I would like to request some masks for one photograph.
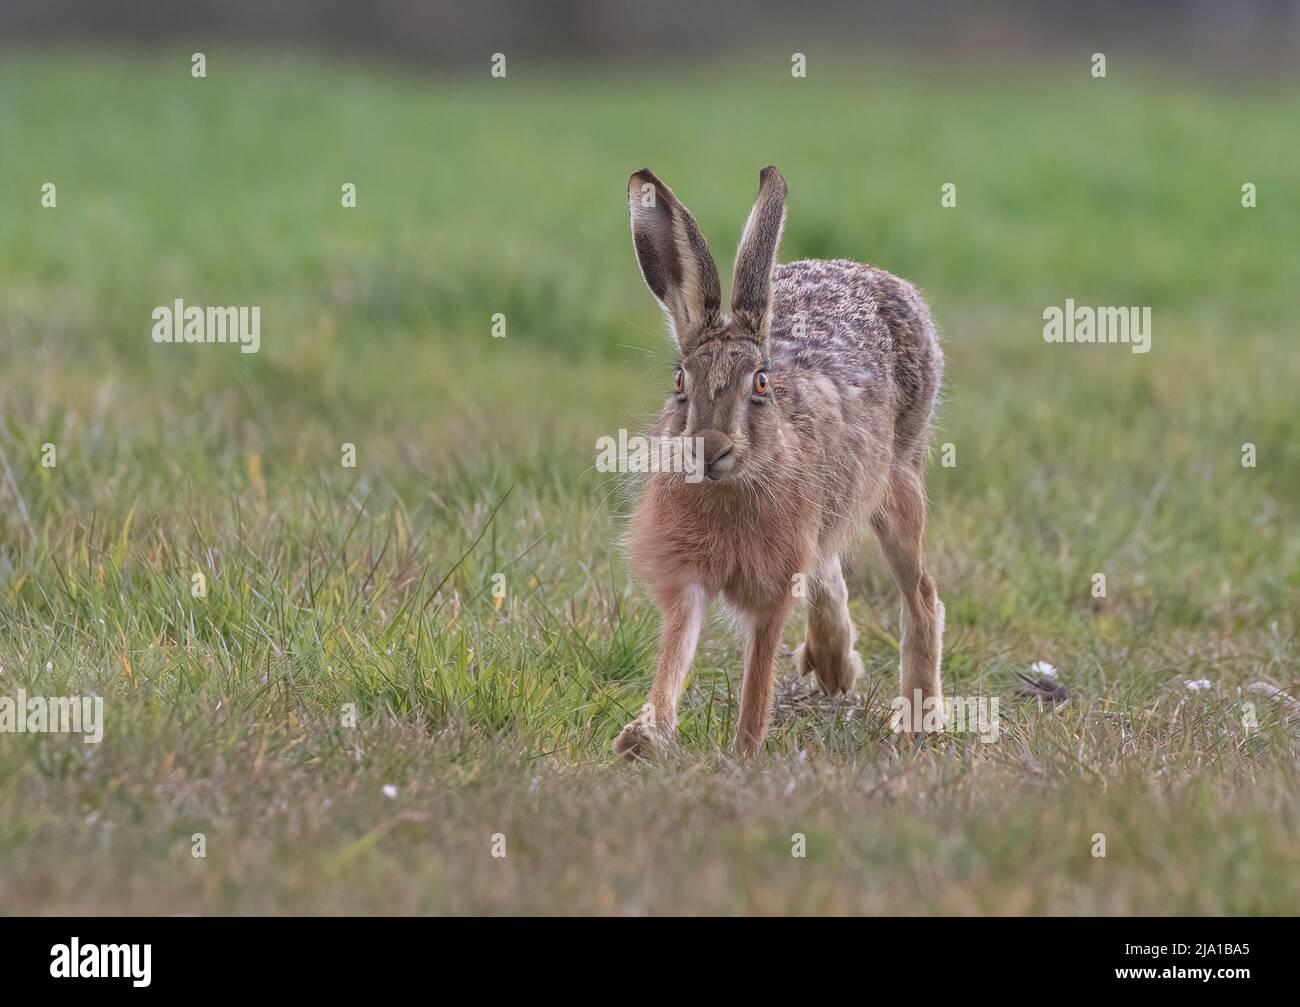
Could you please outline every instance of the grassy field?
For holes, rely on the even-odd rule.
[[[740,68],[618,69],[583,77],[512,62],[506,80],[456,78],[208,51],[208,79],[191,79],[188,55],[7,54],[0,66],[0,694],[102,695],[107,727],[98,746],[67,735],[0,734],[0,905],[6,913],[1295,913],[1300,906],[1297,716],[1252,684],[1296,687],[1300,570],[1296,283],[1300,268],[1300,89],[1294,81],[1225,91],[1186,75],[1090,79],[1086,62],[991,72],[844,62],[791,80],[787,53],[760,54]],[[944,679],[949,692],[1000,697],[1000,741],[955,734],[916,748],[896,743],[886,724],[897,669],[898,596],[874,545],[865,543],[848,576],[868,681],[848,701],[810,697],[782,662],[776,725],[756,766],[727,755],[739,684],[740,649],[718,621],[706,635],[684,705],[680,751],[654,768],[618,763],[608,744],[641,702],[653,668],[657,613],[631,581],[617,543],[628,501],[617,478],[592,471],[597,437],[640,424],[672,383],[673,355],[633,260],[623,193],[629,171],[648,164],[693,208],[725,271],[765,163],[780,165],[792,191],[782,257],[857,257],[911,278],[926,292],[944,334],[949,373],[936,442],[954,445],[956,466],[931,465],[929,557],[949,614]],[[175,300],[261,306],[261,351],[152,343],[151,311]],[[1065,301],[1152,307],[1152,350],[1044,343],[1042,312]],[[1033,662],[1050,661],[1075,698],[1056,710],[1013,695]],[[356,209],[339,205],[343,182],[357,185]],[[957,185],[957,208],[939,206],[944,182]],[[57,207],[40,206],[42,183],[57,184]],[[1257,185],[1258,208],[1241,207],[1245,181]]]

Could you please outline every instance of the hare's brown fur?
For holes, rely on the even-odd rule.
[[[663,636],[657,674],[647,703],[614,743],[617,751],[647,757],[675,728],[677,704],[712,597],[721,595],[741,618],[749,635],[736,746],[747,755],[760,750],[770,716],[773,662],[788,613],[802,596],[808,604],[808,628],[795,663],[830,693],[847,692],[860,670],[839,557],[868,523],[877,534],[903,597],[902,695],[918,704],[912,724],[921,725],[921,702],[941,699],[939,668],[944,611],[920,555],[925,511],[923,472],[932,416],[942,376],[942,355],[928,309],[912,285],[879,269],[843,260],[774,264],[784,213],[785,184],[774,168],[767,168],[737,256],[730,315],[722,315],[716,267],[692,217],[667,187],[648,171],[637,172],[628,183],[634,241],[644,278],[667,312],[680,352],[683,391],[669,398],[651,430],[656,436],[702,438],[707,478],[695,483],[679,472],[649,475],[632,518],[627,541],[634,571],[664,609]],[[766,375],[766,391],[759,395],[758,371]]]

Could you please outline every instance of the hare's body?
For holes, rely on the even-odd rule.
[[[772,664],[789,611],[802,598],[808,602],[808,633],[795,658],[802,673],[814,672],[827,692],[846,692],[860,670],[839,556],[869,522],[877,533],[904,596],[903,695],[917,704],[915,725],[921,724],[921,702],[938,699],[942,607],[921,563],[920,544],[924,517],[923,462],[943,361],[928,310],[913,286],[881,270],[840,259],[773,265],[783,212],[784,182],[768,168],[738,256],[731,317],[716,311],[716,269],[686,209],[647,171],[632,177],[653,187],[659,205],[640,215],[633,203],[633,230],[644,275],[670,316],[682,355],[677,394],[663,407],[653,434],[701,439],[709,478],[696,482],[677,472],[649,476],[633,517],[628,542],[634,569],[664,610],[663,645],[651,699],[615,743],[618,750],[644,756],[676,725],[676,706],[711,599],[720,594],[739,615],[750,633],[737,744],[747,754],[759,749],[771,714]]]
[[[728,481],[692,483],[673,472],[651,476],[631,526],[631,552],[636,571],[656,590],[661,580],[673,584],[687,578],[745,611],[773,603],[772,595],[789,595],[796,575],[820,569],[838,556],[878,508],[896,463],[912,469],[923,451],[941,371],[941,355],[927,309],[911,285],[885,272],[843,260],[795,262],[773,270],[774,305],[767,369],[772,376],[773,407],[780,415],[781,442],[753,475]],[[683,436],[677,408],[667,406],[652,431],[659,437]]]

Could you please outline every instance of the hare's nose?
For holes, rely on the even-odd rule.
[[[704,444],[703,456],[705,464],[705,475],[711,480],[719,480],[730,467],[733,443],[730,438],[723,434],[715,433],[706,433],[703,438]]]
[[[706,432],[703,437],[704,459],[706,465],[712,465],[732,451],[732,441],[728,436],[719,432]]]

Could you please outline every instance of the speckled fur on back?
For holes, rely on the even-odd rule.
[[[868,395],[873,382],[889,381],[894,396],[895,458],[913,461],[927,448],[930,423],[942,379],[942,355],[927,306],[911,284],[883,270],[843,259],[833,260],[804,260],[775,266],[772,277],[775,300],[771,332],[772,358],[779,366],[827,374],[840,384],[861,386]],[[796,323],[803,320],[803,335],[796,334]]]
[[[697,438],[703,445],[706,479],[693,483],[682,473],[655,473],[645,480],[626,539],[634,570],[664,610],[663,643],[650,700],[614,743],[619,752],[645,757],[667,738],[676,720],[676,706],[711,598],[721,595],[747,628],[748,644],[737,744],[745,754],[756,753],[766,731],[771,701],[771,666],[786,618],[797,601],[808,604],[808,632],[795,663],[829,692],[847,691],[861,670],[847,611],[840,555],[868,525],[876,531],[904,597],[902,688],[916,715],[910,733],[920,733],[923,701],[941,699],[939,668],[943,610],[920,558],[924,515],[923,464],[942,371],[942,356],[928,308],[912,285],[879,269],[843,260],[774,264],[785,212],[786,184],[774,167],[761,172],[759,194],[742,235],[733,277],[731,311],[724,315],[716,266],[693,218],[668,187],[645,169],[628,180],[634,245],[644,278],[665,311],[679,351],[678,383],[650,431],[661,437]]]

